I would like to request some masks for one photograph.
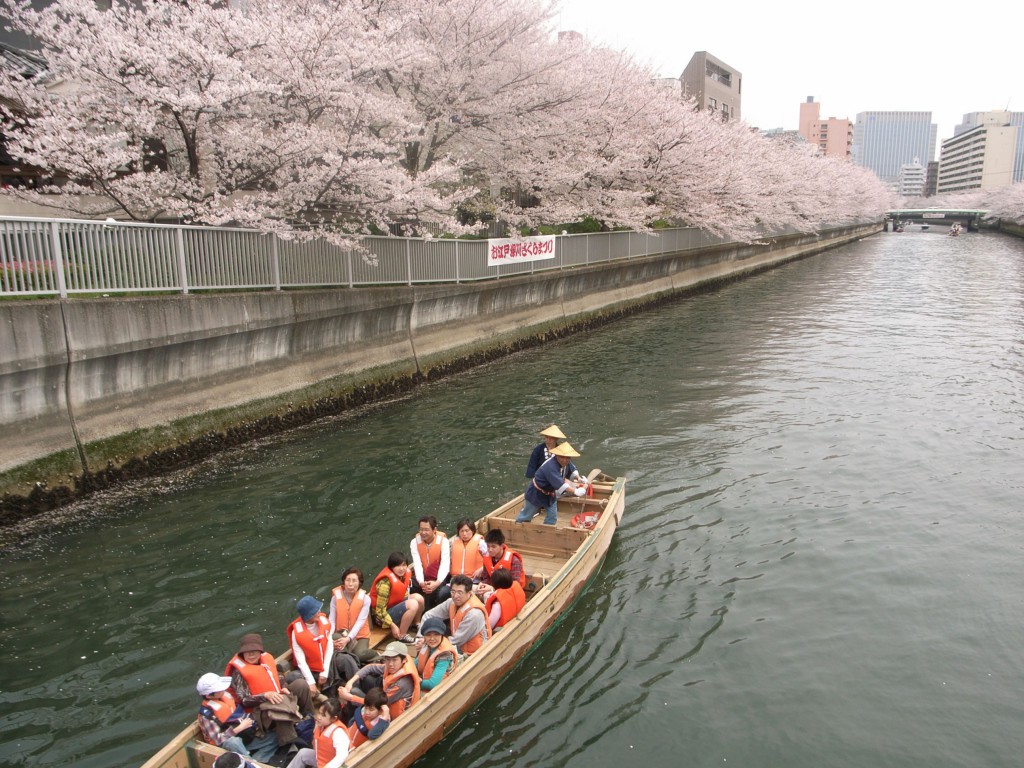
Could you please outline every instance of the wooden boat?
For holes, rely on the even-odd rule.
[[[518,615],[472,656],[458,664],[456,671],[393,722],[381,738],[361,745],[350,753],[345,764],[348,768],[403,768],[411,764],[455,727],[458,721],[472,706],[485,697],[563,614],[599,570],[624,511],[626,478],[612,478],[595,469],[590,475],[593,497],[559,499],[557,526],[544,526],[538,517],[533,523],[515,525],[514,519],[524,503],[522,494],[476,521],[479,534],[498,527],[505,533],[508,545],[522,555],[528,577],[526,605]],[[223,750],[200,741],[198,726],[193,722],[141,768],[209,768]],[[382,649],[392,637],[379,628],[372,636],[376,648]]]

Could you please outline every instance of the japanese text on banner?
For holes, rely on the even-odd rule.
[[[527,237],[520,239],[488,239],[488,249],[487,266],[493,266],[550,259],[556,258],[556,235],[546,236]]]

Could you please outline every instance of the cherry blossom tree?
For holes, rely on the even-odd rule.
[[[165,217],[216,224],[231,223],[284,233],[308,233],[341,239],[400,226],[407,232],[428,224],[458,233],[457,208],[472,198],[515,227],[567,222],[590,216],[613,226],[641,228],[664,219],[747,240],[786,227],[809,231],[829,224],[878,217],[890,202],[882,184],[861,169],[760,137],[742,123],[726,123],[652,83],[654,74],[627,54],[595,47],[582,40],[559,41],[553,32],[554,6],[545,0],[320,0],[248,0],[241,8],[210,0],[182,4],[142,0],[99,11],[91,0],[59,0],[37,12],[24,0],[0,0],[15,27],[39,40],[52,77],[48,82],[0,74],[0,111],[12,156],[70,180],[64,186],[15,193],[91,215],[117,213],[138,219]]]
[[[1024,224],[1024,183],[1018,183],[1013,185],[992,189],[981,207],[989,211],[989,218],[1000,219],[1017,224]]]
[[[40,41],[56,86],[6,75],[0,85],[0,94],[18,109],[4,109],[10,152],[25,162],[68,176],[72,182],[31,196],[45,205],[59,191],[58,204],[86,214],[119,213],[137,219],[171,216],[217,224],[231,222],[275,232],[296,229],[363,231],[369,226],[385,227],[395,218],[447,221],[452,204],[440,191],[444,182],[458,180],[453,167],[440,164],[416,178],[404,173],[400,165],[400,141],[418,130],[402,102],[381,91],[373,82],[378,65],[390,55],[406,55],[391,43],[397,32],[383,25],[369,26],[357,6],[346,2],[302,4],[288,0],[251,0],[245,12],[221,4],[141,2],[100,11],[91,0],[60,0],[42,11],[4,0],[14,24]]]

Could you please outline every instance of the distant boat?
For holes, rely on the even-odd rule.
[[[922,224],[921,226],[921,230],[928,230],[930,227],[930,225],[928,224]]]

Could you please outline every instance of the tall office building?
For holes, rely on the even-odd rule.
[[[931,122],[931,112],[868,111],[857,114],[853,132],[852,158],[855,163],[873,170],[878,177],[894,186],[898,184],[901,167],[917,157],[926,164],[935,158],[937,126]]]
[[[1018,127],[1013,168],[1013,183],[1024,182],[1024,112],[994,111],[992,112],[976,112],[964,114],[962,123],[956,126],[954,130],[954,137],[985,123],[986,116],[994,116],[997,122],[1001,120],[1004,125]]]
[[[741,73],[705,51],[699,51],[694,53],[679,79],[682,83],[683,95],[695,99],[700,108],[718,113],[726,120],[741,120],[742,77]]]
[[[820,104],[810,96],[800,106],[799,133],[808,142],[817,146],[821,154],[848,158],[852,155],[853,125],[849,120],[830,117],[826,120],[820,120]]]
[[[942,193],[1007,186],[1014,183],[1014,168],[1019,146],[1018,138],[1023,129],[1010,124],[1010,113],[1003,111],[984,112],[965,115],[965,123],[956,128],[960,131],[951,138],[943,141],[939,164],[937,192]],[[973,118],[969,123],[967,117]]]

